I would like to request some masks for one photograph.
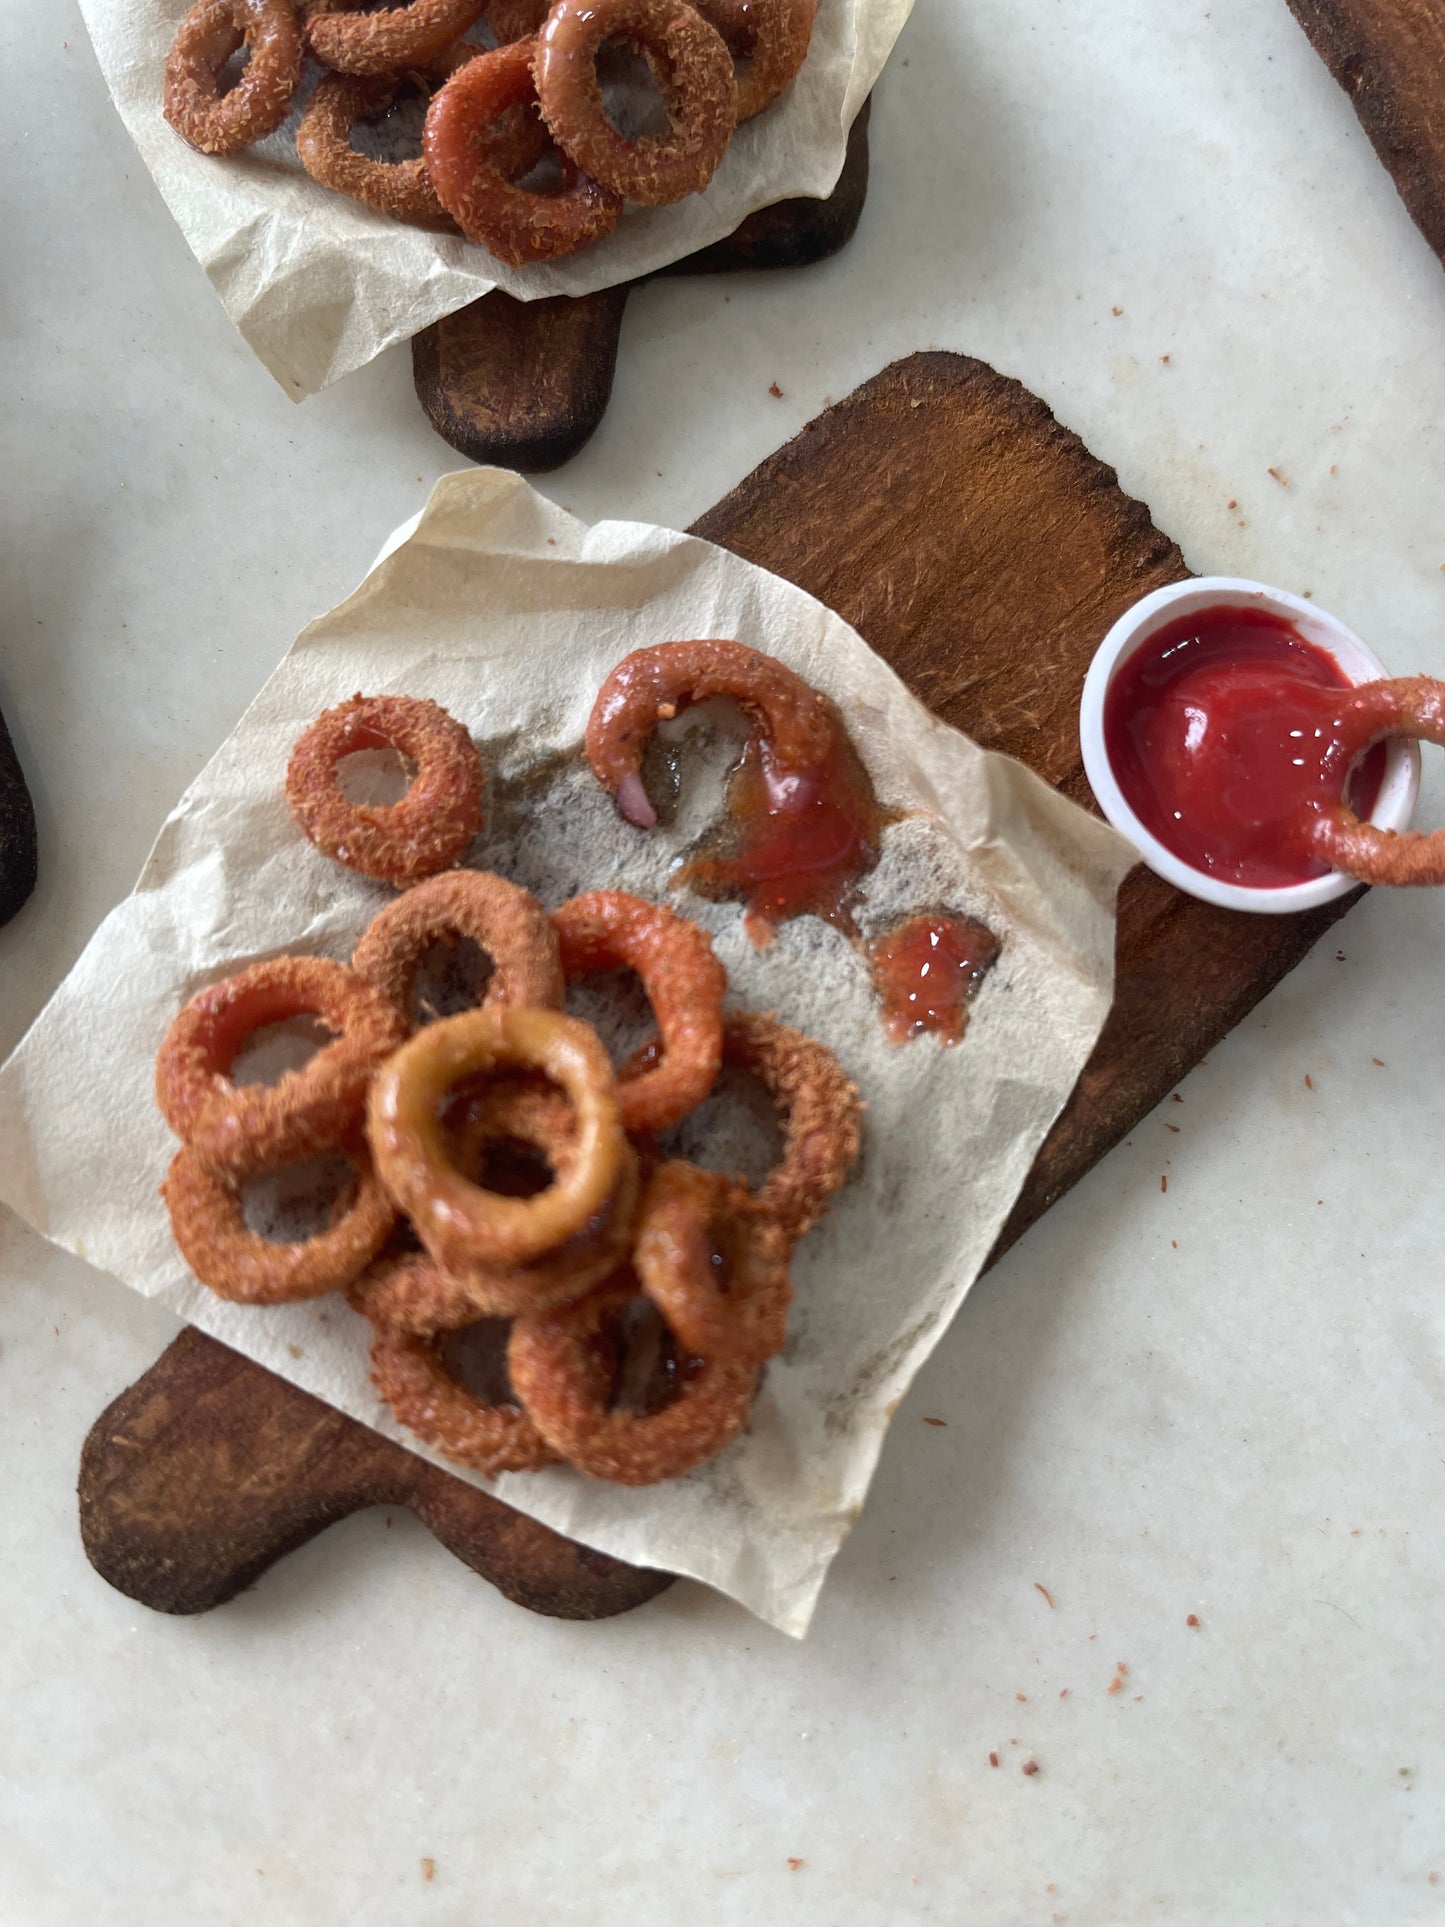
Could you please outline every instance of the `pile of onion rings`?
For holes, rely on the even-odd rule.
[[[625,204],[664,205],[704,189],[723,158],[735,127],[770,106],[792,83],[808,52],[818,0],[495,0],[414,0],[373,12],[356,0],[197,0],[179,26],[165,66],[163,108],[166,120],[189,144],[208,155],[231,156],[280,129],[302,93],[308,55],[324,70],[298,122],[296,142],[301,165],[319,183],[401,221],[456,230],[514,266],[573,253],[613,230]],[[666,131],[626,134],[609,118],[598,57],[618,48],[640,57],[661,101]],[[421,154],[398,162],[367,158],[351,145],[356,125],[387,113],[404,88],[429,97]],[[226,85],[229,63],[243,50],[247,58],[238,80]],[[481,23],[487,39],[467,38]]]
[[[437,1453],[489,1476],[565,1462],[594,1477],[637,1486],[683,1475],[715,1455],[747,1425],[761,1369],[786,1343],[792,1249],[847,1180],[860,1148],[860,1096],[826,1048],[766,1016],[726,1011],[727,976],[704,929],[667,908],[613,889],[582,893],[551,912],[504,876],[452,866],[479,824],[483,769],[466,730],[433,702],[358,696],[319,717],[292,750],[286,785],[297,823],[323,853],[399,890],[362,931],[349,964],[313,957],[271,957],[203,989],[173,1020],[156,1061],[157,1104],[182,1143],[163,1186],[177,1245],[199,1281],[226,1299],[261,1306],[342,1292],[372,1326],[372,1382],[399,1422]],[[724,1063],[756,1075],[779,1111],[784,1151],[760,1186],[665,1154],[657,1140],[709,1099]],[[248,1183],[327,1154],[353,1173],[318,1229],[285,1243],[248,1223]],[[594,1028],[562,1010],[568,981],[621,967],[633,970],[651,1004],[658,1036],[617,1070]],[[471,1008],[437,1017],[417,995],[418,974],[434,946],[472,942],[492,966]],[[348,803],[335,780],[342,756],[386,744],[416,764],[412,787],[389,809]],[[233,1075],[257,1034],[308,1017],[330,1034],[307,1062],[266,1087]],[[474,1385],[457,1367],[458,1349],[490,1330],[498,1363],[488,1384]]]

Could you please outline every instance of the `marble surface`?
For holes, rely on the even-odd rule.
[[[403,1516],[361,1515],[291,1557],[234,1606],[191,1622],[150,1617],[94,1578],[77,1544],[73,1492],[78,1446],[95,1414],[166,1342],[166,1317],[0,1217],[0,1452],[12,1486],[0,1590],[0,1919],[32,1927],[85,1922],[236,1923],[935,1921],[955,1926],[1426,1922],[1445,1916],[1445,1757],[1438,1720],[1445,1353],[1438,1302],[1445,1044],[1437,1018],[1440,900],[1373,896],[982,1284],[901,1410],[870,1502],[800,1648],[693,1586],[591,1629],[545,1623],[510,1608]],[[818,409],[897,355],[928,344],[975,352],[1028,383],[1147,501],[1196,569],[1262,575],[1338,610],[1396,667],[1445,673],[1445,277],[1281,0],[1138,7],[1125,0],[923,0],[875,97],[873,195],[852,248],[807,274],[656,285],[631,302],[612,412],[590,449],[546,487],[576,510],[685,524]],[[306,617],[337,600],[453,456],[425,427],[401,352],[294,410],[231,331],[110,112],[71,0],[12,0],[0,13],[0,60],[17,79],[0,130],[5,441],[0,696],[37,796],[45,873],[34,904],[0,936],[0,1049],[13,1043],[137,869],[157,825]],[[1422,822],[1442,821],[1439,759],[1427,756]]]

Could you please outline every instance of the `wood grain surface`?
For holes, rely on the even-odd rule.
[[[1116,616],[1143,593],[1188,575],[1177,547],[1040,400],[980,362],[954,355],[926,353],[895,364],[806,428],[695,525],[695,531],[792,580],[841,612],[937,713],[990,747],[1017,756],[1078,802],[1090,804],[1075,729],[1081,685],[1092,651]],[[641,1602],[665,1582],[582,1551],[196,1333],[187,1333],[97,1424],[86,1449],[81,1482],[82,1531],[93,1563],[114,1585],[163,1611],[197,1611],[231,1596],[285,1551],[362,1504],[408,1504],[457,1555],[533,1610],[591,1618]],[[1292,918],[1254,917],[1205,907],[1138,867],[1120,892],[1116,1006],[1073,1098],[1048,1139],[994,1253],[1000,1252],[1159,1100],[1356,899]]]
[[[413,338],[413,379],[420,402],[437,433],[469,459],[533,473],[553,470],[577,453],[599,426],[610,400],[623,316],[632,281],[583,297],[521,302],[498,289],[432,325]],[[807,266],[840,250],[857,228],[867,190],[869,104],[866,100],[849,133],[843,173],[828,200],[794,198],[757,211],[727,238],[665,269],[664,274],[692,274]]]
[[[1445,265],[1445,0],[1288,0],[1290,8],[1335,79],[1345,89],[1371,142],[1391,176],[1406,207],[1441,262]]]
[[[32,800],[4,717],[0,714],[0,926],[8,922],[20,910],[34,890],[37,877],[38,855],[36,821]]]

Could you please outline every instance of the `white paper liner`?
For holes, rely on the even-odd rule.
[[[488,765],[491,818],[469,860],[511,874],[552,906],[580,888],[617,887],[663,898],[670,864],[718,803],[715,787],[690,779],[677,824],[646,834],[624,823],[577,753],[592,699],[609,667],[636,646],[689,636],[734,636],[773,653],[840,704],[885,806],[912,813],[889,829],[858,914],[866,932],[916,908],[944,906],[983,916],[1003,943],[960,1047],[886,1042],[863,959],[835,929],[811,917],[785,924],[771,949],[749,945],[738,908],[675,891],[669,901],[711,929],[736,1008],[772,1010],[833,1048],[867,1100],[859,1174],[794,1256],[795,1301],[786,1351],[768,1367],[748,1433],[694,1476],[643,1490],[602,1485],[566,1469],[500,1479],[507,1502],[608,1553],[704,1579],[791,1635],[805,1632],[829,1562],[858,1514],[892,1413],[971,1285],[1100,1029],[1112,996],[1114,891],[1134,857],[1123,841],[1012,760],[988,753],[932,717],[844,622],[799,589],[699,539],[629,522],[584,526],[504,470],[446,476],[410,534],[340,607],[310,624],[163,827],[134,893],[114,910],[0,1074],[0,1196],[48,1237],[335,1406],[411,1446],[367,1382],[368,1328],[338,1298],[264,1310],[226,1304],[195,1283],[177,1254],[157,1187],[176,1148],[152,1101],[154,1054],[176,1010],[204,984],[270,953],[310,951],[343,959],[388,892],[322,857],[294,828],[282,789],[290,746],[322,709],[358,691],[432,696],[470,726]],[[515,779],[547,757],[562,758],[543,804],[516,802]]]
[[[299,401],[497,286],[521,299],[585,294],[656,271],[728,236],[749,214],[786,198],[827,198],[841,175],[849,129],[910,13],[913,0],[821,0],[808,57],[792,87],[765,112],[740,127],[707,191],[668,208],[627,208],[615,233],[572,257],[513,270],[473,244],[403,224],[318,185],[301,168],[294,148],[295,116],[266,141],[224,161],[195,152],[162,118],[164,60],[190,0],[81,0],[81,8],[105,79],[128,130],[187,241],[246,341],[288,394]]]

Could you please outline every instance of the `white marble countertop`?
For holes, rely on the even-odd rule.
[[[74,1525],[77,1452],[92,1418],[171,1336],[165,1316],[0,1216],[0,1449],[12,1491],[0,1588],[0,1918],[7,1923],[399,1923],[936,1921],[951,1926],[1425,1922],[1445,1917],[1445,1755],[1438,1718],[1445,1373],[1440,1297],[1445,1046],[1437,1005],[1441,899],[1374,894],[1120,1148],[982,1283],[899,1414],[867,1512],[836,1565],[812,1634],[798,1647],[691,1585],[610,1624],[568,1627],[512,1609],[404,1516],[360,1515],[286,1560],[238,1603],[192,1622],[148,1615],[91,1574]],[[1264,576],[1337,610],[1398,670],[1445,670],[1445,276],[1281,0],[1139,7],[1122,0],[923,0],[875,97],[872,196],[852,247],[806,274],[660,283],[631,300],[612,410],[590,449],[544,486],[576,510],[686,524],[822,406],[914,347],[960,348],[1022,378],[1144,499],[1196,569]],[[455,455],[429,432],[402,352],[294,409],[226,323],[110,111],[72,0],[13,0],[0,14],[0,60],[14,81],[0,131],[6,444],[0,692],[39,806],[43,875],[34,903],[0,936],[0,1050],[12,1045],[137,869],[158,824],[307,616],[335,602]],[[1428,754],[1422,822],[1440,822],[1445,786]]]

